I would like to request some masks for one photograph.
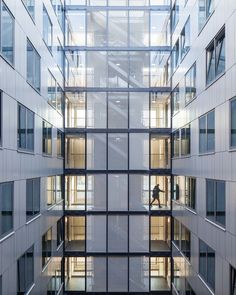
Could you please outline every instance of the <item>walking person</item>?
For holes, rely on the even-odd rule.
[[[153,199],[150,205],[151,208],[152,206],[155,201],[156,200],[157,200],[159,207],[159,208],[163,208],[162,207],[160,203],[160,192],[164,192],[162,193],[166,192],[164,191],[159,188],[159,184],[156,184],[154,188],[153,187],[152,195],[152,199]]]

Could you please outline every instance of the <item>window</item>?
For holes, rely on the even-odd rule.
[[[215,288],[215,251],[205,243],[201,240],[199,240],[199,273],[204,280],[211,289],[214,290]]]
[[[27,179],[26,182],[26,219],[29,220],[36,215],[40,213],[40,178],[37,178],[33,179]]]
[[[3,119],[2,108],[2,100],[3,102],[2,96],[2,92],[0,89],[0,147],[2,144],[2,134],[3,122],[2,117]]]
[[[179,39],[178,39],[173,48],[172,55],[172,72],[174,72],[178,66],[180,61],[180,48]]]
[[[187,259],[190,260],[191,254],[191,233],[185,226],[181,224],[181,244],[180,249]]]
[[[14,183],[12,182],[7,182],[5,183],[0,183],[0,236],[1,236],[13,230],[13,201],[14,187]]]
[[[43,121],[43,138],[42,149],[43,153],[47,155],[51,155],[52,153],[52,125],[45,121]]]
[[[30,248],[18,259],[17,264],[17,294],[20,295],[26,294],[34,283],[34,246]]]
[[[174,89],[172,93],[172,101],[173,113],[175,113],[179,111],[180,109],[180,100],[179,87],[179,83]]]
[[[231,295],[235,295],[236,293],[236,269],[231,266],[230,267],[230,293]]]
[[[50,228],[42,237],[42,268],[44,268],[47,263],[50,259],[52,255],[52,228]]]
[[[48,102],[53,106],[56,108],[56,91],[57,85],[56,81],[54,77],[51,73],[52,72],[48,71]]]
[[[201,30],[212,13],[214,8],[214,0],[199,0],[199,18],[198,16],[199,22],[199,30]]]
[[[172,14],[172,31],[174,30],[179,20],[179,0],[176,0],[174,5],[173,6],[171,14]]]
[[[191,232],[182,224],[176,219],[174,217],[174,237],[173,241],[174,243],[185,256],[188,260],[190,260],[191,254]]]
[[[179,130],[177,130],[173,132],[173,146],[174,144],[173,153],[173,157],[179,157],[180,155],[180,134]]]
[[[48,101],[55,109],[61,113],[62,111],[63,91],[62,88],[60,86],[56,81],[56,80],[49,70],[48,72]]]
[[[40,83],[41,83],[40,79],[40,75],[41,69],[40,67],[41,59],[38,53],[34,47],[33,46],[31,42],[27,39],[27,79],[28,83],[38,91],[40,91]]]
[[[62,186],[61,177],[60,175],[58,176],[48,176],[47,179],[47,205],[50,206],[51,206],[61,201],[62,197]]]
[[[50,19],[46,9],[44,5],[43,7],[43,38],[46,44],[50,51],[51,49],[52,51],[53,39],[53,30],[52,23]]]
[[[57,64],[61,72],[63,73],[64,56],[64,50],[59,39],[58,38],[57,53]]]
[[[13,64],[14,60],[14,19],[12,15],[5,4],[1,1],[1,48],[1,52],[4,58],[12,64]]]
[[[199,118],[199,152],[201,153],[214,152],[215,148],[215,114],[214,110],[206,114]]]
[[[63,241],[63,218],[60,218],[57,222],[57,246],[60,246]]]
[[[22,105],[18,103],[18,139],[17,137],[18,144],[18,148],[23,150],[30,151],[34,151],[34,113]]]
[[[206,61],[207,65],[206,78],[206,83],[209,84],[212,82],[225,71],[225,29],[222,29],[221,31],[214,39],[206,49]]]
[[[63,5],[61,0],[51,0],[52,5],[55,13],[57,17],[59,23],[62,29],[63,25],[63,16],[64,18],[63,11]]]
[[[187,105],[196,95],[196,64],[194,64],[189,70],[186,74],[185,77],[185,104]]]
[[[225,197],[225,182],[223,181],[210,180],[206,180],[206,216],[211,220],[223,226],[225,226],[225,208],[226,204]]]
[[[230,103],[231,113],[231,122],[230,120],[231,125],[231,129],[230,146],[232,147],[236,147],[236,98],[232,99]]]
[[[181,129],[181,156],[185,156],[190,154],[191,150],[191,138],[190,125],[189,125],[185,126],[185,127]]]
[[[195,210],[196,208],[196,178],[189,177],[185,177],[185,205],[190,208]]]
[[[180,43],[181,41],[181,58],[182,58],[186,55],[190,48],[190,17],[189,17],[182,31],[181,32]]]
[[[35,16],[35,0],[22,0],[22,1],[31,17],[32,17],[33,20]]]
[[[58,129],[57,132],[57,156],[59,157],[63,157],[63,133],[62,131]]]

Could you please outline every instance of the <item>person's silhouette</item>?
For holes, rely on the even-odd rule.
[[[160,208],[161,208],[160,199],[160,192],[166,192],[164,191],[159,188],[159,184],[156,184],[154,188],[153,187],[152,195],[152,199],[153,199],[150,205],[151,207],[155,201],[156,200],[157,200],[159,207]]]

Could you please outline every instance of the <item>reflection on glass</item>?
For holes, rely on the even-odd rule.
[[[108,134],[108,169],[113,170],[126,170],[128,167],[128,134],[122,133],[112,133]]]
[[[149,134],[147,133],[130,133],[129,138],[129,148],[130,152],[129,159],[129,167],[132,171],[132,169],[137,170],[148,170],[149,168]]]
[[[75,217],[68,216],[65,220],[65,241],[66,251],[72,251],[81,252],[85,251],[85,217]]]
[[[66,168],[84,169],[85,167],[85,137],[82,133],[81,135],[67,135],[66,138],[66,164],[65,162]]]
[[[169,136],[163,136],[155,135],[151,135],[151,169],[165,169],[170,168],[170,140]]]
[[[130,46],[133,47],[137,47],[142,46],[140,47],[148,46],[149,44],[149,12],[142,10],[138,10],[140,11],[130,11],[129,15],[129,19],[130,41]],[[140,4],[145,1],[139,1],[135,0],[135,5]],[[132,2],[129,4],[132,5]]]
[[[77,176],[66,176],[65,180],[66,198],[66,209],[69,210],[85,210],[85,176],[79,175]]]
[[[145,211],[149,210],[149,177],[148,175],[132,174],[130,175],[129,176],[129,210],[132,211]]]
[[[87,145],[86,149],[87,161],[86,165],[87,165],[86,169],[101,170],[105,170],[106,168],[106,134],[104,133],[88,133],[87,136]]]
[[[170,251],[170,238],[171,240],[170,231],[170,217],[164,217],[166,216],[160,217],[156,217],[152,216],[151,219],[151,236],[150,240],[151,244],[151,251]]]
[[[127,292],[128,290],[128,259],[127,257],[109,256],[108,259],[108,291],[111,292]]]
[[[129,62],[130,64],[130,68],[129,73],[130,77],[129,78],[129,82],[130,88],[142,88],[149,87],[149,53],[140,51],[141,52],[136,51],[132,51],[129,56],[130,58]]]
[[[87,46],[106,46],[107,23],[107,12],[105,11],[89,11],[87,14]]]
[[[169,12],[167,11],[151,11],[150,14],[151,32],[150,36],[151,40],[151,46],[166,46],[170,45],[170,25]]]
[[[87,128],[106,128],[107,124],[107,107],[106,96],[107,94],[103,92],[88,92],[87,95]]]
[[[170,128],[170,97],[168,93],[151,93],[150,112],[150,122],[151,128]]]
[[[106,210],[106,175],[104,174],[96,174],[92,175],[87,175],[87,184],[86,182],[87,189],[86,187],[87,195],[87,210],[102,211]]]
[[[146,215],[138,215],[136,216],[130,216],[129,219],[129,251],[134,253],[143,252],[149,252],[149,217]]]
[[[65,290],[68,291],[85,291],[85,278],[86,274],[85,267],[85,258],[83,257],[69,257],[65,258]]]
[[[143,92],[130,92],[129,99],[129,122],[130,128],[144,129],[149,127],[149,93]]]
[[[122,10],[124,11],[109,11],[108,18],[108,45],[112,47],[127,47],[128,43],[128,11]],[[115,1],[120,4],[118,5],[121,6],[122,4],[122,0],[117,0],[119,1]]]
[[[117,93],[109,93],[108,96],[108,128],[128,128],[128,93],[124,92],[124,93],[119,92]]]
[[[66,44],[69,46],[84,46],[85,44],[86,18],[85,11],[73,10],[67,10],[66,27]]]
[[[130,257],[129,260],[129,290],[132,292],[149,292],[149,258],[144,256],[136,257]]]
[[[159,87],[168,86],[169,84],[169,74],[170,76],[169,69],[169,62],[168,57],[169,59],[169,53],[167,52],[159,52],[161,51],[153,52],[155,51],[151,52],[150,61],[150,76],[151,82],[150,80],[151,87]]]
[[[66,96],[66,127],[73,128],[84,128],[85,126],[85,118],[86,114],[85,105],[85,93],[83,92],[81,93],[67,93]]]
[[[124,211],[128,209],[128,176],[125,174],[112,174],[108,175],[108,210],[111,211]]]
[[[106,81],[107,75],[107,71],[106,60],[107,56],[106,52],[90,51],[88,51],[87,54],[87,68],[86,66],[87,72],[87,87],[106,87],[107,83]]]
[[[151,291],[165,291],[170,290],[171,278],[170,280],[171,273],[170,262],[170,258],[164,257],[151,257],[150,259],[151,267],[150,265],[151,271],[150,275],[151,277],[151,285],[150,287]]]
[[[128,87],[128,83],[129,73],[128,74],[129,69],[128,56],[128,52],[116,51],[110,51],[108,54],[108,81],[109,87],[120,88],[126,88]]]
[[[106,252],[106,215],[88,215],[86,221],[86,251],[89,252]]]
[[[86,272],[87,276],[86,277],[86,284],[87,292],[106,292],[106,279],[107,281],[106,274],[106,268],[107,270],[106,261],[106,257],[87,257],[86,264]]]
[[[128,216],[118,215],[112,215],[108,216],[108,252],[117,252],[124,253],[128,251]]]

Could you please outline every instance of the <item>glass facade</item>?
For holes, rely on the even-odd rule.
[[[98,0],[82,1],[67,1],[66,18],[66,47],[67,72],[65,112],[66,141],[65,154],[65,236],[66,240],[65,253],[65,291],[101,292],[106,293],[119,292],[123,293],[136,292],[144,294],[153,291],[170,291],[171,256],[170,241],[171,237],[170,202],[171,187],[170,156],[171,152],[170,137],[171,96],[170,87],[170,33],[169,2],[160,0],[156,1]]]

